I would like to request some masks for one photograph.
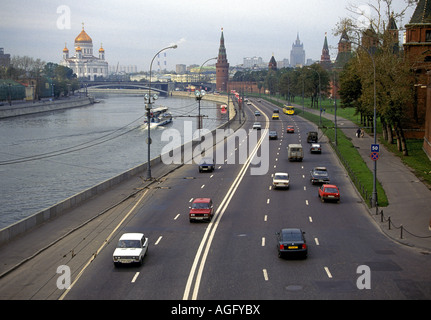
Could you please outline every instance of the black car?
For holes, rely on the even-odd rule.
[[[318,133],[316,132],[308,132],[307,135],[307,143],[317,143],[318,141]]]
[[[305,232],[298,228],[286,228],[281,230],[281,231],[276,233],[277,239],[278,257],[289,256],[300,256],[306,258],[308,254],[308,250],[306,242],[305,235],[304,237]]]
[[[314,167],[310,172],[310,180],[312,184],[319,183],[323,183],[327,184],[330,182],[329,175],[327,171],[326,167]]]
[[[272,140],[274,139],[275,140],[279,139],[278,138],[277,132],[275,131],[269,131],[269,139]]]
[[[204,157],[206,158],[202,158],[201,162],[199,164],[199,172],[208,171],[213,172],[215,168],[214,161],[212,158]]]

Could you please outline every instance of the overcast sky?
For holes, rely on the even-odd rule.
[[[306,59],[320,60],[325,35],[327,31],[331,57],[336,58],[339,37],[333,36],[333,31],[340,19],[353,15],[345,9],[352,3],[365,8],[369,2],[376,3],[377,0],[361,1],[331,0],[326,1],[316,0],[305,1],[291,0],[140,0],[57,1],[51,0],[1,0],[0,45],[7,54],[22,56],[26,55],[49,62],[59,63],[62,58],[62,50],[66,42],[71,56],[75,54],[74,40],[81,31],[83,22],[87,34],[92,38],[95,56],[102,42],[106,53],[105,57],[110,65],[137,65],[139,70],[148,70],[153,56],[161,49],[176,43],[179,48],[166,51],[166,65],[168,70],[174,70],[176,64],[200,64],[218,55],[221,27],[223,29],[228,60],[231,66],[243,63],[243,57],[261,57],[266,63],[274,53],[275,60],[290,59],[290,51],[298,33],[306,54]],[[399,22],[399,26],[408,23],[413,12],[414,8],[407,13],[404,21]],[[395,0],[393,10],[404,7],[404,0]],[[160,64],[164,65],[165,58],[161,55]],[[157,57],[152,68],[157,69]]]

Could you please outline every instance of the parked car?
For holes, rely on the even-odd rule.
[[[310,153],[321,153],[321,145],[317,143],[312,143],[310,149]]]
[[[149,244],[148,239],[143,233],[126,233],[121,236],[119,240],[116,248],[113,254],[113,261],[115,266],[118,266],[122,264],[126,264],[137,263],[142,265],[144,257],[147,253]]]
[[[326,167],[314,167],[310,172],[310,180],[312,184],[320,183],[324,183],[328,184],[330,181],[328,172]]]
[[[308,248],[306,242],[305,235],[304,237],[305,232],[298,228],[286,228],[281,230],[281,231],[276,233],[278,254],[279,257],[288,256],[298,255],[306,258],[308,254]]]
[[[209,221],[211,221],[213,217],[214,212],[213,207],[213,203],[211,198],[196,198],[191,205],[189,213],[189,218],[190,222],[202,220]]]
[[[278,138],[278,136],[277,131],[269,131],[269,139],[272,140],[277,140]]]
[[[312,142],[317,143],[318,141],[318,133],[316,132],[308,132],[307,135],[307,143],[314,143]]]
[[[289,188],[290,184],[289,174],[284,172],[278,172],[274,174],[273,179],[273,188]]]
[[[199,164],[199,172],[208,171],[212,172],[213,170],[214,172],[215,167],[213,158],[205,157],[203,158],[202,158]]]
[[[338,188],[336,185],[324,184],[319,188],[318,193],[318,195],[322,202],[324,202],[327,200],[340,202],[340,193]]]
[[[261,123],[259,122],[255,122],[253,125],[253,129],[260,130],[261,130]]]
[[[294,133],[294,126],[287,126],[286,132],[289,133]]]

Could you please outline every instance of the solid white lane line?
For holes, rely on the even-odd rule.
[[[259,141],[251,152],[245,163],[242,167],[239,173],[233,182],[217,210],[215,214],[215,219],[209,223],[209,226],[206,230],[198,249],[190,271],[183,296],[183,300],[187,300],[191,298],[193,300],[197,299],[200,283],[204,267],[209,250],[220,220],[225,212],[226,209],[241,182],[249,167],[252,160],[255,156],[262,143],[263,139],[267,135],[263,133]],[[195,283],[192,289],[192,283],[196,276]],[[192,291],[191,296],[189,297],[191,289]],[[266,132],[269,130],[266,127]],[[270,120],[266,117],[268,122]]]

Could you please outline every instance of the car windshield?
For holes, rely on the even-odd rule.
[[[331,187],[327,187],[323,190],[327,193],[338,193],[338,190],[335,188]]]
[[[209,204],[207,203],[193,203],[192,208],[195,209],[209,209]]]
[[[118,243],[117,247],[120,248],[137,248],[141,247],[140,240],[120,240]]]
[[[280,180],[287,180],[288,178],[288,176],[287,175],[283,175],[279,174],[279,175],[276,174],[274,178]]]
[[[315,170],[314,173],[315,176],[328,176],[328,173],[325,171]]]
[[[302,239],[301,233],[297,232],[283,232],[282,235],[282,240],[285,241],[301,241]]]
[[[201,160],[201,164],[212,164],[213,162],[214,161],[210,158],[204,158]]]

